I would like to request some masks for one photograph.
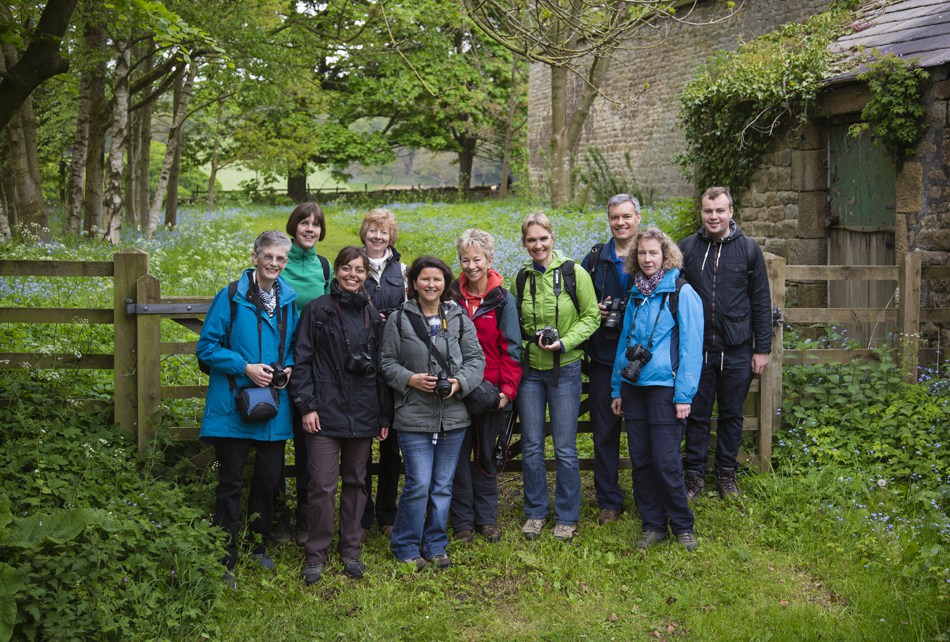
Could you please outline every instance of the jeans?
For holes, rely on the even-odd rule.
[[[544,459],[545,441],[545,409],[549,409],[552,438],[556,463],[556,479],[554,509],[556,523],[573,525],[579,521],[581,497],[580,474],[576,442],[577,424],[581,392],[581,361],[560,367],[558,386],[553,385],[554,371],[526,367],[517,398],[522,434],[523,481],[526,517],[530,519],[547,519],[550,504]]]
[[[239,529],[239,517],[244,476],[244,468],[251,448],[255,448],[254,468],[247,505],[247,515],[258,515],[250,522],[250,530],[260,535],[261,540],[254,548],[254,553],[265,553],[273,519],[274,493],[283,468],[284,440],[271,442],[237,438],[217,438],[213,441],[219,481],[216,491],[214,522],[228,532],[227,555],[222,561],[229,569],[233,568],[238,558],[237,540]]]
[[[437,433],[427,433],[399,431],[398,440],[405,466],[405,480],[402,494],[399,499],[390,544],[391,551],[398,560],[410,560],[420,555],[428,559],[445,553],[448,542],[446,527],[452,495],[453,480],[466,428]]]
[[[589,366],[589,403],[594,451],[594,482],[597,501],[600,508],[621,511],[624,499],[624,493],[619,482],[620,437],[622,429],[622,418],[614,414],[611,408],[611,387],[612,365],[606,365],[590,361]]]
[[[682,467],[681,446],[685,422],[676,418],[673,400],[674,388],[661,386],[635,386],[625,383],[621,385],[624,418],[626,422],[630,455],[634,479],[633,493],[644,531],[666,533],[668,528],[676,535],[693,530],[694,520],[687,499]]]
[[[490,412],[473,418],[473,426],[466,430],[454,478],[453,491],[450,513],[452,525],[455,532],[470,530],[475,526],[497,525],[498,501],[498,484],[497,475],[489,476],[482,471],[477,462],[472,460],[476,435],[476,424],[487,422],[505,421],[509,413],[499,412]]]
[[[341,473],[343,479],[340,494],[340,520],[338,548],[341,557],[360,558],[361,545],[360,521],[366,500],[365,482],[367,454],[371,452],[372,438],[341,439],[316,433],[302,436],[306,443],[310,473],[309,503],[307,507],[308,537],[304,545],[307,562],[325,563],[333,536],[335,497]]]
[[[712,408],[715,401],[718,407],[717,442],[715,460],[716,470],[737,468],[737,459],[743,431],[743,407],[753,378],[752,365],[752,347],[744,347],[725,352],[704,352],[704,361],[698,390],[692,401],[691,412],[686,424],[685,466],[687,470],[705,476],[710,441]]]

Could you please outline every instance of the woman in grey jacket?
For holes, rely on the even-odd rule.
[[[449,566],[446,527],[452,492],[452,483],[465,431],[471,423],[469,413],[460,398],[476,387],[482,380],[485,361],[473,324],[464,311],[449,299],[448,285],[454,279],[450,268],[437,257],[422,256],[413,263],[408,274],[408,301],[388,319],[381,348],[381,366],[384,377],[394,392],[395,416],[393,424],[405,466],[405,483],[398,504],[390,545],[394,557],[422,569],[428,559],[441,569]]]

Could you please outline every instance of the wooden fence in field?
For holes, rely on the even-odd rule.
[[[109,277],[113,280],[113,306],[106,308],[22,308],[0,307],[0,324],[76,323],[111,324],[114,328],[114,351],[109,354],[52,354],[0,352],[0,368],[20,367],[110,369],[114,372],[114,413],[116,425],[137,436],[139,447],[144,449],[153,438],[160,423],[162,401],[205,397],[206,385],[162,385],[162,356],[195,354],[196,340],[187,342],[161,341],[161,321],[168,319],[198,333],[211,297],[163,297],[159,280],[148,272],[148,254],[132,248],[116,253],[113,261],[0,261],[0,277],[53,277],[64,278]],[[784,308],[786,282],[853,280],[897,280],[901,294],[897,308],[873,309],[790,308],[784,311],[786,322],[794,324],[845,323],[852,321],[895,321],[905,339],[895,348],[909,378],[916,377],[917,337],[921,323],[950,323],[950,309],[918,308],[921,279],[950,279],[950,267],[921,267],[920,256],[910,253],[899,266],[788,266],[782,258],[766,254],[774,306]],[[848,361],[873,355],[869,350],[782,350],[782,324],[777,324],[771,363],[764,374],[755,379],[747,401],[744,429],[752,438],[754,449],[742,455],[744,461],[762,472],[768,469],[772,450],[772,435],[778,430],[782,385],[782,364],[792,362]],[[169,430],[172,439],[197,440],[198,427],[176,427]],[[581,419],[577,431],[591,433],[590,420]],[[592,469],[593,459],[581,459],[581,469]],[[520,470],[520,459],[509,463],[509,470]],[[581,405],[581,418],[587,414],[586,393]],[[630,468],[629,460],[621,460],[621,467]],[[555,461],[545,462],[553,471]]]

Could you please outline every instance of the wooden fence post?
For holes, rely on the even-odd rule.
[[[759,428],[757,449],[759,473],[769,471],[771,464],[773,434],[781,428],[781,419],[779,414],[782,398],[783,334],[783,324],[773,327],[774,333],[769,364],[760,377],[759,408]],[[765,254],[772,303],[773,307],[784,309],[785,301],[785,259],[775,255]]]
[[[123,431],[135,434],[137,427],[137,372],[135,359],[136,343],[136,320],[134,316],[126,314],[126,300],[134,301],[137,295],[137,284],[139,279],[148,273],[148,254],[135,248],[127,248],[114,255],[114,403],[114,419]]]
[[[899,344],[900,365],[904,372],[905,380],[911,383],[917,382],[920,312],[921,278],[921,256],[915,252],[905,252],[898,273],[899,299],[898,316]]]
[[[137,425],[138,447],[141,452],[155,436],[155,427],[160,419],[159,414],[161,395],[161,315],[155,314],[136,314],[137,334],[136,338],[137,372]],[[161,302],[159,280],[151,275],[145,275],[138,280],[136,304],[157,304]]]

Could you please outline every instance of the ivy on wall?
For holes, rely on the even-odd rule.
[[[778,131],[792,131],[805,125],[810,107],[814,105],[828,77],[862,65],[867,69],[856,78],[868,83],[871,97],[862,114],[862,122],[852,127],[852,136],[866,129],[900,160],[919,140],[924,131],[921,96],[928,73],[895,56],[871,55],[840,61],[830,49],[830,44],[849,29],[852,23],[854,2],[838,2],[828,11],[814,16],[804,23],[794,23],[739,46],[735,51],[719,52],[695,73],[681,95],[679,117],[686,140],[686,152],[676,157],[688,178],[699,186],[721,185],[730,187],[735,198],[741,198]]]

